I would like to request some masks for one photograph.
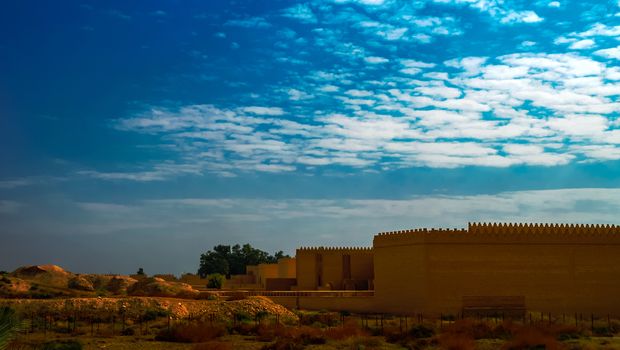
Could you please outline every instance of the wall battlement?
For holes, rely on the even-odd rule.
[[[424,228],[386,232],[376,234],[373,241],[375,247],[410,244],[534,244],[620,244],[620,226],[616,225],[586,224],[573,224],[495,223],[469,223],[467,229],[430,229]]]
[[[365,252],[372,251],[373,247],[332,247],[322,246],[318,246],[316,247],[301,247],[296,250],[301,251],[306,251],[304,252],[313,251],[317,251],[315,252],[324,251],[333,251],[331,252],[338,251],[346,252],[353,251],[361,251]]]

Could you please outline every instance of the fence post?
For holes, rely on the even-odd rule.
[[[609,332],[611,332],[610,316],[611,315],[607,314],[607,323],[608,327],[607,327]]]

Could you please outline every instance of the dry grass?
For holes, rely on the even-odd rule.
[[[231,350],[233,349],[233,345],[231,342],[213,341],[212,342],[208,342],[195,345],[192,349],[193,350]]]
[[[184,323],[176,325],[169,330],[167,328],[160,331],[155,338],[156,340],[174,342],[197,343],[210,341],[227,334],[226,329],[222,326],[209,324],[202,322],[195,322],[191,323]]]
[[[505,350],[532,349],[536,349],[557,350],[565,348],[553,335],[541,329],[532,327],[524,327],[518,330],[513,339],[505,343],[502,349]]]

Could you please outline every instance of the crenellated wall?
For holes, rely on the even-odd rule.
[[[297,285],[296,289],[301,290],[331,289],[335,290],[350,289],[368,289],[372,287],[372,283],[374,270],[373,265],[373,253],[372,248],[358,247],[303,247],[296,250],[297,276]]]
[[[464,297],[519,297],[524,297],[526,309],[547,312],[620,313],[620,301],[617,297],[620,293],[620,227],[613,225],[518,224],[474,223],[468,225],[468,229],[421,229],[380,233],[374,237],[375,295],[378,311],[389,312],[433,312],[456,313],[462,310]]]

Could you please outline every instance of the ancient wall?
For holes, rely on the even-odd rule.
[[[265,282],[265,291],[290,291],[292,287],[296,285],[296,278],[283,278],[280,277],[276,278],[267,278]]]
[[[331,296],[332,297],[310,296],[302,296],[298,297],[290,296],[270,296],[269,298],[275,302],[289,309],[293,310],[297,309],[312,310],[348,311],[358,313],[373,313],[375,308],[374,305],[374,298],[367,296],[353,297],[349,296],[345,297]]]
[[[332,290],[353,289],[367,289],[372,286],[372,282],[374,274],[373,259],[373,253],[371,248],[340,248],[319,247],[315,248],[299,248],[296,253],[297,285],[296,290],[303,290],[330,289]]]
[[[282,258],[278,260],[278,277],[281,278],[296,278],[296,259],[294,258]]]
[[[266,280],[269,278],[278,278],[278,264],[269,264],[263,263],[265,264],[259,264],[258,267],[255,282],[259,285],[264,289],[266,286]]]
[[[375,275],[375,294],[377,311],[395,313],[406,312],[429,312],[457,313],[462,311],[464,297],[487,297],[491,300],[497,297],[524,297],[527,310],[557,313],[591,313],[620,315],[620,256],[620,228],[616,226],[504,224],[470,224],[467,230],[428,230],[424,229],[383,233],[374,237]]]

